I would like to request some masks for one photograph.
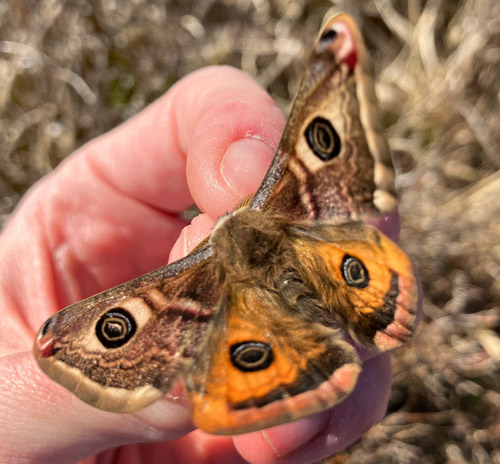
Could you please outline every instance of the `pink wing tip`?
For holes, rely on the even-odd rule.
[[[333,18],[324,29],[321,37],[328,37],[331,30],[336,34],[334,34],[328,47],[331,49],[339,63],[346,63],[352,71],[358,62],[358,56],[355,38],[346,17],[341,16],[337,18]]]
[[[51,336],[39,336],[35,343],[35,348],[37,353],[40,358],[48,358],[53,356],[54,352],[53,348],[55,343],[55,338]]]

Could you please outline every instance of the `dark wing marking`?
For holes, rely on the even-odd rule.
[[[126,283],[68,307],[52,316],[42,329],[37,339],[35,353],[41,368],[54,379],[85,401],[99,408],[116,412],[128,412],[140,409],[164,395],[195,354],[204,337],[217,305],[223,286],[224,277],[222,269],[213,259],[211,247],[204,246],[183,259],[130,282]]]
[[[196,425],[206,431],[219,434],[244,433],[290,421],[326,409],[341,401],[354,387],[361,368],[356,352],[351,345],[344,341],[337,330],[295,317],[295,309],[288,307],[278,295],[260,287],[252,287],[241,284],[233,284],[211,326],[203,346],[195,361],[186,373],[186,384],[193,411],[193,419]]]
[[[394,185],[394,173],[389,150],[379,118],[373,81],[369,70],[367,54],[359,31],[351,18],[342,15],[332,19],[325,27],[317,42],[301,84],[275,158],[262,184],[251,203],[252,209],[269,209],[298,221],[308,218],[355,218],[391,212],[396,204]]]
[[[297,261],[303,265],[299,270],[307,284],[315,289],[327,309],[323,314],[310,315],[327,325],[337,322],[344,326],[355,340],[366,346],[384,351],[400,345],[411,335],[414,325],[418,291],[412,263],[408,256],[393,242],[374,228],[361,222],[351,222],[346,224],[335,225],[318,223],[306,229],[294,228],[294,245],[298,255]]]

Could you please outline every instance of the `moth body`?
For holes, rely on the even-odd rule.
[[[264,215],[258,211],[252,210],[247,207],[238,210],[234,213],[225,217],[223,221],[213,232],[210,238],[210,243],[216,252],[216,258],[225,271],[228,279],[239,281],[252,280],[256,283],[262,280],[264,276],[271,279],[290,261],[292,251],[289,240],[284,234],[285,224],[274,216]]]

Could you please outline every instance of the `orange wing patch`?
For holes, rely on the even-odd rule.
[[[186,383],[193,412],[193,419],[196,425],[206,431],[219,434],[243,433],[284,423],[327,408],[341,401],[354,387],[360,370],[359,361],[353,347],[343,341],[335,330],[329,329],[288,316],[282,312],[278,301],[272,301],[271,295],[253,288],[234,285],[232,289],[231,305],[227,319],[210,333],[203,355],[203,362],[194,363],[192,371],[187,374]]]
[[[353,223],[348,226],[316,227],[313,234],[299,238],[296,243],[296,249],[299,255],[298,261],[302,263],[307,278],[316,289],[332,314],[340,316],[341,321],[348,327],[352,336],[361,343],[385,351],[398,346],[410,336],[414,325],[417,300],[417,287],[412,264],[408,256],[393,242],[373,227],[360,223]]]

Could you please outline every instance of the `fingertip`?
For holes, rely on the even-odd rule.
[[[275,147],[270,146],[258,138],[248,138],[234,141],[226,150],[223,156],[220,166],[220,172],[228,187],[231,197],[234,191],[236,198],[231,198],[231,202],[239,201],[253,194],[261,184],[265,173],[271,162],[275,153]]]
[[[182,258],[192,251],[202,240],[209,236],[214,226],[215,222],[213,219],[206,214],[200,214],[193,219],[190,224],[183,228],[177,240],[173,246],[170,253],[169,262],[173,262]]]
[[[182,79],[163,96],[125,123],[82,147],[69,163],[65,163],[65,170],[68,174],[65,184],[66,189],[76,190],[80,184],[75,182],[74,171],[89,170],[91,179],[97,177],[118,192],[162,211],[178,213],[194,201],[212,217],[217,217],[233,209],[242,197],[255,191],[272,159],[285,123],[284,116],[272,99],[248,74],[227,66],[213,66],[194,72]],[[223,174],[221,170],[221,163],[227,150],[230,155],[239,152],[231,162],[231,155],[226,160]]]
[[[200,209],[215,218],[231,211],[245,197],[255,192],[259,186],[271,162],[280,139],[285,122],[284,116],[269,95],[247,75],[232,68],[224,67],[215,67],[203,71],[203,83],[194,78],[191,85],[211,87],[211,95],[203,102],[188,141],[187,178],[191,193]],[[178,123],[183,124],[180,115]]]
[[[400,229],[400,217],[397,209],[390,213],[386,214],[367,220],[367,223],[375,227],[384,234],[392,240],[397,243],[399,239]]]

